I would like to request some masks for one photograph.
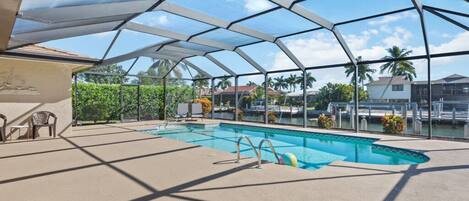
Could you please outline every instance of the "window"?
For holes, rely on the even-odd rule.
[[[401,84],[399,85],[392,85],[392,91],[403,91],[404,90],[404,86]]]

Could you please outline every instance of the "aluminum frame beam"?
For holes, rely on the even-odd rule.
[[[183,57],[174,57],[166,55],[159,54],[155,52],[148,52],[144,53],[140,56],[144,56],[156,59],[166,59],[174,61],[177,61],[181,59]]]
[[[205,14],[170,3],[166,2],[162,2],[155,10],[161,10],[180,16],[194,20],[214,26],[235,32],[248,36],[271,42],[275,41],[275,37],[249,28],[213,17]]]
[[[437,11],[446,13],[460,16],[465,17],[469,17],[469,14],[467,13],[463,13],[455,11],[439,8],[426,5],[423,5],[424,10],[425,9],[429,8]]]
[[[181,60],[180,58],[177,62],[176,60],[175,66],[174,64],[170,69],[162,78],[164,79],[168,78],[166,77],[171,73],[174,68],[176,68],[176,66],[180,64],[183,59],[182,57]]]
[[[260,72],[263,74],[266,74],[267,72],[264,68],[255,61],[247,54],[239,48],[237,48],[236,47],[235,52],[246,61]]]
[[[185,41],[207,46],[216,48],[221,49],[230,50],[234,50],[235,48],[234,46],[219,42],[200,38],[196,37],[192,37],[191,35],[187,35],[159,28],[149,26],[141,24],[131,22],[127,22],[122,28],[144,33],[170,38],[182,41]]]
[[[418,12],[423,36],[427,62],[427,92],[428,110],[428,139],[431,139],[433,131],[432,130],[432,98],[431,67],[431,55],[428,41],[425,23],[423,6],[420,0],[411,0],[414,5],[414,6]]]
[[[159,6],[154,9],[157,10],[163,10],[170,13],[194,20],[214,26],[219,28],[228,30],[232,31],[251,37],[260,39],[263,42],[271,42],[276,44],[277,38],[273,36],[242,26],[236,23],[258,16],[254,15],[235,21],[237,22],[228,22],[205,14],[173,4],[166,2],[162,2]],[[247,57],[243,57],[242,55],[238,53],[245,61],[249,63],[261,72],[265,74],[267,71]],[[290,54],[289,58],[296,58],[286,46],[279,47],[286,55]],[[297,58],[296,62],[292,60],[298,67],[298,68],[303,69],[304,65],[300,63]],[[222,48],[218,47],[216,48],[227,50],[235,51],[241,46],[238,46],[234,48]],[[198,39],[191,35],[190,39]],[[209,32],[214,30],[206,30]]]
[[[218,66],[226,72],[230,74],[232,76],[236,76],[237,74],[229,68],[222,63],[212,56],[207,54],[208,55],[204,56],[216,65]]]
[[[150,46],[139,49],[129,53],[114,57],[107,59],[105,59],[102,63],[103,65],[107,65],[117,63],[131,59],[142,56],[142,54],[151,52],[155,52],[162,48],[165,45],[177,42],[177,40],[167,40]]]
[[[288,48],[281,40],[276,40],[275,43],[283,53],[285,53],[290,60],[301,70],[304,70],[305,68],[305,67],[301,62]]]
[[[469,31],[469,27],[449,17],[435,10],[430,8],[424,7],[424,11],[425,10],[445,20],[461,28],[467,30],[465,31]]]
[[[193,69],[197,71],[201,74],[205,75],[208,78],[213,78],[213,76],[207,72],[203,70],[199,67],[186,59],[183,59],[182,62],[187,65]]]
[[[354,72],[355,80],[354,86],[355,90],[354,98],[355,108],[354,106],[355,118],[355,122],[354,128],[356,133],[359,133],[358,102],[359,91],[358,84],[358,66],[354,56],[353,55],[347,44],[338,30],[333,23],[326,19],[312,12],[297,4],[299,1],[291,0],[268,0],[289,10],[295,14],[299,15],[305,19],[317,24],[320,26],[325,28],[331,31],[334,35],[344,51],[355,68]],[[303,71],[305,68],[302,68]]]
[[[199,56],[203,56],[208,53],[207,52],[196,50],[180,47],[175,46],[171,45],[166,45],[160,50],[167,50],[181,53],[195,55]]]

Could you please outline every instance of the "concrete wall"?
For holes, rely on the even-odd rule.
[[[368,96],[369,94],[369,99],[374,100],[383,99],[381,100],[396,99],[405,99],[410,101],[411,95],[411,85],[409,84],[404,84],[404,90],[402,91],[392,91],[392,85],[389,85],[389,86],[383,96],[383,92],[386,88],[386,85],[377,85],[367,86]]]
[[[28,125],[32,113],[36,111],[50,111],[58,116],[57,134],[67,134],[71,131],[72,115],[71,90],[71,78],[72,70],[76,65],[67,64],[43,61],[35,61],[0,57],[0,112],[8,117],[7,130],[7,135],[11,135],[9,126],[16,125]],[[48,131],[46,127],[39,130],[40,136],[48,136]],[[13,135],[13,139],[18,138],[18,130]],[[26,129],[22,129],[22,135],[26,133]]]

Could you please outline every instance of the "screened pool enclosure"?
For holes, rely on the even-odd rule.
[[[382,132],[381,120],[385,114],[399,115],[405,119],[405,134],[464,138],[469,130],[469,44],[469,2],[461,0],[448,1],[430,0],[363,0],[359,1],[337,0],[202,0],[75,0],[53,1],[22,0],[11,33],[7,49],[0,54],[10,56],[69,61],[94,65],[90,69],[75,73],[73,79],[74,119],[83,122],[166,119],[174,116],[177,104],[205,98],[211,102],[211,110],[206,117],[230,120],[317,127],[319,114],[333,116],[333,128]],[[33,44],[61,49],[97,59],[75,59],[21,53],[14,50]]]

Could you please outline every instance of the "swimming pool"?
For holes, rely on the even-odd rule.
[[[338,160],[361,163],[393,165],[408,164],[416,164],[428,161],[428,157],[415,151],[373,144],[377,139],[331,134],[317,133],[260,127],[232,124],[221,123],[215,126],[191,124],[172,126],[165,129],[146,130],[147,133],[202,146],[233,153],[236,153],[236,143],[240,136],[248,136],[256,147],[262,139],[269,139],[275,148],[276,152],[280,154],[293,153],[298,160],[298,167],[305,169],[314,170],[318,169],[331,163]],[[241,141],[240,152],[242,156],[256,157],[256,155],[252,150],[247,141]],[[267,161],[276,162],[276,158],[267,145],[262,148],[262,159]]]

